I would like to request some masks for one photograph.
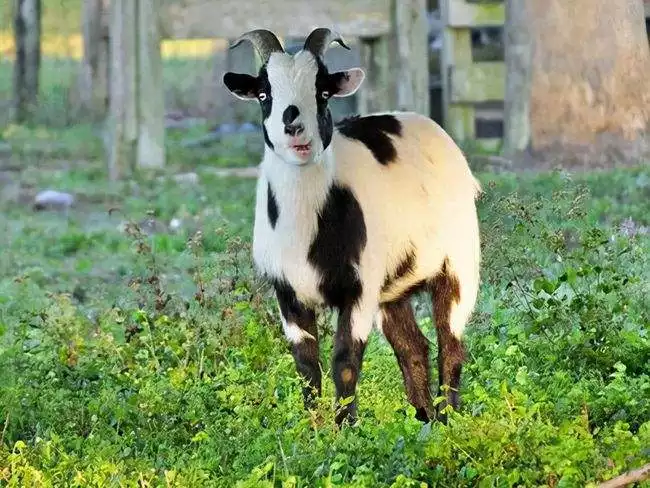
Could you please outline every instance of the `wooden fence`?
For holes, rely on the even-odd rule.
[[[441,0],[441,17],[444,25],[441,70],[443,89],[443,119],[445,128],[456,141],[461,142],[472,141],[479,146],[486,149],[498,149],[502,137],[482,137],[477,128],[480,119],[502,123],[502,105],[504,97],[505,79],[505,66],[503,60],[493,61],[478,61],[474,59],[472,47],[472,29],[479,27],[502,27],[505,20],[505,10],[503,2],[485,3],[471,3],[466,0]]]
[[[503,106],[506,70],[503,59],[486,61],[476,59],[472,47],[472,30],[481,27],[503,27],[505,20],[505,8],[503,0],[496,0],[490,3],[477,3],[466,0],[440,0],[441,18],[443,25],[443,49],[441,61],[441,74],[443,90],[443,126],[457,142],[469,142],[483,149],[496,150],[500,149],[503,121]],[[650,0],[644,0],[645,14],[646,19],[650,19]],[[480,130],[490,125],[498,129]]]
[[[426,38],[425,0],[334,0],[327,2],[312,0],[255,1],[245,0],[161,0],[110,0],[109,42],[110,46],[109,174],[113,180],[128,175],[133,167],[162,167],[165,160],[164,133],[164,104],[162,88],[160,41],[166,38],[236,38],[244,31],[262,27],[273,30],[281,37],[302,37],[321,25],[334,28],[345,37],[358,39],[360,56],[367,74],[364,90],[360,92],[359,103],[361,112],[398,108],[428,113],[429,103]],[[93,0],[94,12],[88,11],[86,18],[95,22],[103,17],[100,11],[106,11],[106,0]],[[105,70],[88,68],[88,72],[103,76]],[[102,96],[92,98],[103,100]]]

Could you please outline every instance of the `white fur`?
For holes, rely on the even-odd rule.
[[[299,51],[294,57],[285,53],[273,53],[268,61],[267,70],[273,102],[271,114],[264,123],[270,139],[274,146],[274,150],[287,162],[300,165],[307,162],[298,158],[289,146],[290,139],[284,132],[284,125],[282,118],[284,110],[290,105],[295,105],[301,113],[293,123],[301,123],[306,127],[301,137],[306,142],[312,141],[313,146],[313,155],[317,158],[322,156],[323,146],[319,136],[316,115],[316,89],[315,85],[317,70],[316,60],[312,54],[306,51]]]
[[[460,301],[452,306],[450,321],[452,332],[459,338],[474,307],[478,289],[480,252],[478,224],[474,200],[480,190],[478,183],[473,177],[461,152],[449,137],[436,123],[425,117],[409,113],[392,113],[402,122],[403,136],[393,138],[399,159],[387,166],[380,165],[362,143],[348,139],[335,132],[331,147],[326,151],[320,164],[298,167],[287,165],[271,151],[267,151],[261,166],[254,234],[254,257],[258,267],[273,276],[284,276],[294,288],[299,298],[309,304],[322,304],[322,298],[318,290],[319,273],[307,262],[308,249],[317,230],[317,212],[325,200],[327,191],[333,180],[349,186],[353,191],[363,211],[367,235],[367,244],[362,254],[359,271],[365,294],[353,313],[353,336],[364,341],[369,334],[379,303],[391,301],[412,285],[437,273],[446,257],[449,263],[449,270],[457,276],[460,283]],[[386,273],[397,268],[411,245],[415,248],[417,258],[415,272],[382,295],[380,291]],[[270,227],[266,210],[266,190],[270,180],[280,211],[275,230]]]
[[[460,284],[460,300],[452,305],[450,323],[453,334],[460,338],[475,304],[479,282],[480,243],[475,201],[480,188],[459,148],[440,126],[428,118],[414,113],[391,112],[402,124],[402,135],[392,137],[398,160],[381,166],[362,142],[345,138],[335,130],[330,146],[324,150],[318,131],[315,96],[316,62],[310,52],[300,52],[293,57],[283,53],[272,54],[267,67],[273,100],[272,113],[264,123],[275,150],[266,147],[258,182],[254,230],[253,255],[257,268],[271,277],[286,279],[302,302],[310,306],[324,304],[318,286],[321,276],[307,260],[309,248],[317,231],[317,216],[334,182],[350,187],[361,207],[366,225],[367,243],[362,252],[358,270],[363,287],[363,295],[352,312],[352,336],[359,340],[366,341],[374,322],[381,328],[377,313],[380,305],[400,297],[410,286],[439,272],[446,258],[449,271],[457,276]],[[281,116],[288,105],[296,105],[301,113],[297,121],[305,125],[303,137],[312,142],[314,150],[309,161],[301,161],[290,149]],[[386,274],[396,269],[412,247],[416,252],[415,270],[385,292],[381,290]],[[273,230],[267,214],[267,190],[270,182],[279,208],[279,217]],[[292,341],[305,339],[297,325],[283,323],[286,336]],[[352,94],[364,77],[352,72],[348,89]]]
[[[293,344],[297,344],[301,342],[306,339],[316,340],[314,336],[303,329],[296,324],[292,322],[287,322],[284,316],[280,313],[283,330],[286,338],[289,342]]]

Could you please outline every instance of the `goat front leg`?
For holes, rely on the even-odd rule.
[[[275,283],[275,289],[281,314],[282,324],[285,336],[290,343],[297,371],[307,383],[303,388],[304,405],[306,409],[314,408],[315,398],[321,395],[321,369],[319,359],[319,351],[318,334],[315,311],[301,303],[297,298],[293,289],[287,283]]]
[[[335,418],[336,423],[340,426],[346,420],[351,424],[355,423],[357,409],[356,388],[361,370],[362,361],[369,334],[372,328],[374,312],[376,308],[361,304],[343,307],[339,312],[338,324],[335,339],[332,370],[336,391],[336,400],[337,412]]]

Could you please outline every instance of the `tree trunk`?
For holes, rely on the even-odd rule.
[[[165,156],[165,129],[164,122],[165,110],[164,91],[158,87],[163,81],[163,69],[161,53],[158,11],[156,7],[156,0],[138,0],[138,24],[136,28],[138,40],[137,86],[138,94],[137,98],[138,106],[138,134],[137,163],[140,168],[160,168],[164,166]]]
[[[373,38],[361,38],[359,44],[361,64],[366,72],[366,77],[358,92],[357,110],[361,114],[366,114],[394,109],[395,89],[394,77],[392,77],[390,62],[391,56],[391,39],[389,35]]]
[[[106,114],[108,108],[109,98],[108,82],[109,78],[109,48],[108,43],[109,39],[107,22],[105,20],[109,9],[108,0],[85,0],[83,6],[83,25],[84,57],[82,67],[82,101],[86,109],[92,113],[94,119],[101,120]]]
[[[162,65],[158,18],[153,0],[111,0],[111,71],[109,128],[110,132],[109,163],[109,177],[113,180],[128,177],[135,168],[157,168],[163,166],[165,157],[164,136],[164,95],[159,85],[162,81]]]
[[[426,4],[425,0],[393,0],[391,4],[397,56],[397,63],[396,70],[391,75],[397,79],[397,108],[401,110],[408,110],[429,116],[429,73]]]
[[[531,54],[532,42],[530,34],[529,19],[527,12],[527,1],[517,0],[506,0],[505,5],[506,14],[505,31],[505,53],[506,75],[504,107],[504,119],[503,152],[507,157],[511,157],[518,152],[526,150],[530,142],[530,102],[531,62]]]
[[[39,85],[39,76],[41,52],[40,48],[41,26],[41,0],[14,0],[14,34],[16,50],[16,59],[14,67],[14,87],[15,119],[19,124],[32,118],[37,104]]]
[[[650,54],[645,27],[643,0],[530,0],[530,25],[533,41],[531,100],[531,135],[533,149],[537,151],[557,150],[583,156],[585,164],[606,164],[610,159],[633,161],[649,156],[648,129],[650,117]]]
[[[137,15],[136,2],[132,0],[111,0],[111,27],[110,32],[111,56],[110,116],[109,179],[115,180],[130,176],[135,167],[135,163],[138,131],[137,122],[137,44],[136,27]]]

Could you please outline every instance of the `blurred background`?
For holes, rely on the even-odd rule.
[[[623,486],[650,473],[650,292],[650,82],[649,0],[0,0],[0,486],[222,486],[226,487],[397,486],[595,486],[620,475],[626,479],[602,486]],[[481,289],[466,339],[468,365],[463,367],[461,407],[448,426],[418,423],[408,405],[395,356],[381,334],[371,335],[359,391],[361,424],[345,433],[333,430],[332,381],[324,382],[323,401],[311,418],[303,412],[301,390],[271,288],[252,270],[251,253],[257,167],[264,148],[258,104],[238,101],[221,85],[224,71],[255,72],[259,63],[248,43],[228,51],[227,46],[247,29],[266,28],[276,32],[290,52],[297,50],[314,27],[329,27],[342,33],[352,51],[333,45],[325,55],[331,70],[361,65],[368,76],[355,96],[331,101],[335,119],[380,110],[414,110],[439,122],[462,148],[484,191],[478,202],[482,247]],[[415,299],[418,323],[434,349],[436,337],[429,299]],[[335,316],[319,316],[322,364],[328,369]]]
[[[335,120],[355,112],[400,109],[420,111],[441,124],[470,153],[511,153],[563,143],[591,144],[587,136],[609,132],[628,133],[631,126],[642,127],[646,122],[624,120],[598,121],[566,140],[563,124],[573,127],[576,120],[610,117],[603,114],[626,98],[633,99],[642,120],[647,111],[646,59],[639,43],[647,42],[650,8],[648,0],[597,5],[582,1],[569,5],[513,1],[508,20],[504,2],[493,0],[348,1],[323,3],[304,1],[263,2],[193,1],[13,0],[0,5],[0,126],[5,154],[12,139],[34,126],[56,133],[63,152],[66,138],[77,141],[79,156],[112,158],[114,165],[137,165],[136,161],[116,161],[121,138],[113,124],[122,116],[145,119],[146,133],[154,134],[152,147],[132,156],[144,166],[162,166],[168,158],[183,157],[183,149],[201,148],[200,159],[216,158],[211,142],[231,138],[237,150],[247,148],[257,155],[262,149],[257,133],[258,109],[254,104],[238,103],[221,85],[224,71],[255,72],[255,55],[248,44],[229,52],[228,43],[247,29],[262,27],[275,31],[289,50],[299,49],[307,34],[316,26],[330,26],[343,34],[353,50],[330,49],[325,57],[332,70],[361,65],[369,74],[362,90],[352,97],[331,102]],[[637,74],[614,89],[609,82],[627,67]],[[510,22],[511,62],[505,61],[506,20]],[[219,164],[241,165],[249,160],[244,161],[231,154]],[[525,134],[509,133],[504,135],[504,126],[524,128]],[[37,137],[27,145],[53,146]],[[504,112],[504,99],[510,99],[514,112]],[[557,113],[547,114],[548,105],[559,105]],[[626,102],[615,111],[631,113]],[[133,130],[126,140],[139,138]],[[618,68],[610,67],[616,57]]]

